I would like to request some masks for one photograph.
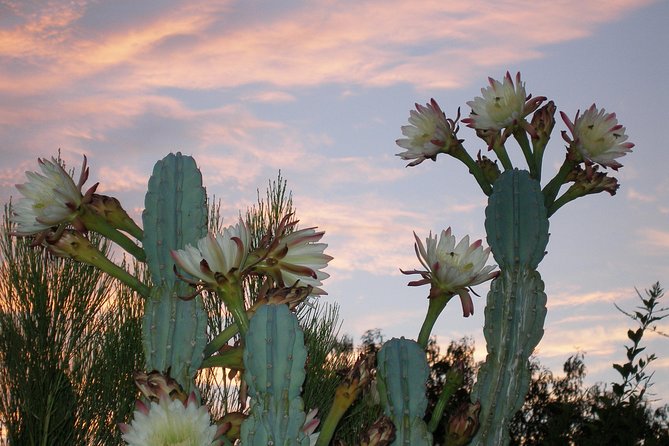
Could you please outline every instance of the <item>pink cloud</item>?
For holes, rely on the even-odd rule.
[[[66,2],[53,2],[55,6],[37,15],[26,14],[23,25],[1,32],[0,56],[23,58],[29,56],[35,69],[19,74],[4,72],[0,88],[6,91],[42,91],[56,87],[73,86],[94,76],[115,74],[114,81],[106,86],[112,90],[170,86],[182,88],[215,88],[261,82],[282,86],[303,86],[332,82],[384,85],[405,82],[449,88],[460,86],[470,71],[541,56],[539,46],[584,37],[598,24],[614,20],[631,10],[649,4],[650,0],[580,1],[494,4],[481,0],[464,3],[422,2],[420,8],[408,2],[378,0],[342,6],[329,1],[313,2],[284,14],[262,16],[262,22],[234,23],[234,13],[244,11],[244,4],[225,1],[180,3],[156,12],[140,22],[135,19],[98,33],[80,26],[88,9],[83,2],[68,7]],[[185,38],[182,44],[169,44],[173,39]]]

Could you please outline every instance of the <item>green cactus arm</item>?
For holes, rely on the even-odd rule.
[[[390,417],[396,428],[396,438],[393,445],[432,445],[432,437],[423,418],[427,407],[426,382],[430,372],[424,349],[416,342],[403,338],[394,338],[385,343],[377,355],[377,386],[385,415]]]
[[[491,248],[494,259],[502,269],[512,269],[518,266],[535,270],[544,256],[549,236],[548,229],[549,225],[547,213],[539,183],[530,177],[528,172],[515,169],[503,173],[495,183],[493,193],[489,198],[489,202],[485,212],[486,216],[485,225],[488,243]]]
[[[181,249],[187,244],[195,245],[206,233],[207,223],[206,193],[202,184],[202,178],[193,158],[179,153],[169,155],[156,163],[148,185],[145,201],[145,209],[142,215],[144,230],[143,246],[146,254],[147,264],[154,287],[146,304],[143,322],[143,332],[147,369],[165,371],[170,368],[172,375],[188,391],[193,384],[193,378],[203,359],[203,351],[207,341],[206,332],[207,315],[200,296],[188,301],[183,300],[178,296],[187,295],[190,291],[185,284],[178,280],[174,272],[170,254],[172,250]]]
[[[305,367],[307,352],[304,343],[304,335],[298,324],[297,319],[286,305],[263,305],[251,319],[245,342],[244,354],[245,378],[252,402],[249,417],[242,423],[241,432],[242,445],[309,445],[309,439],[301,430],[306,418],[303,402],[301,398],[301,387],[305,378]]]
[[[206,235],[207,226],[206,192],[202,184],[202,178],[193,158],[179,153],[169,155],[157,162],[150,178],[145,200],[145,209],[142,216],[144,229],[143,244],[151,277],[156,285],[163,281],[171,286],[176,280],[170,251],[184,248],[186,244],[196,245],[197,241]]]
[[[548,242],[548,217],[539,183],[526,171],[513,170],[504,172],[497,180],[486,211],[486,228],[493,255],[501,268],[500,275],[492,282],[486,305],[484,333],[488,352],[485,363],[481,366],[472,396],[473,400],[481,403],[480,421],[481,426],[472,444],[488,444],[503,445],[508,443],[508,423],[522,404],[529,384],[529,357],[543,335],[543,328],[546,312],[546,298],[543,281],[536,269],[545,254],[545,249]]]
[[[528,359],[543,336],[543,326],[546,314],[546,296],[543,282],[538,272],[524,269],[514,272],[502,271],[501,275],[493,281],[487,299],[484,331],[488,353],[485,362],[479,370],[476,384],[472,393],[472,400],[481,402],[480,428],[472,444],[488,444],[503,445],[509,443],[508,432],[509,422],[522,405],[529,386],[530,376]]]

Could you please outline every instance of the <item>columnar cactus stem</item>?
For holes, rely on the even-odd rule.
[[[177,280],[171,261],[170,251],[183,248],[187,244],[194,244],[206,234],[207,222],[206,196],[200,173],[193,158],[178,153],[169,155],[155,165],[145,200],[145,210],[143,214],[144,230],[143,246],[147,257],[147,263],[154,286],[146,302],[143,324],[143,336],[148,370],[171,371],[171,375],[189,392],[195,374],[201,363],[206,342],[207,315],[200,296],[188,301],[179,298],[190,293],[185,284]]]
[[[429,370],[424,349],[416,342],[403,338],[399,339],[394,338],[384,344],[377,356],[377,385],[384,412],[392,421],[396,429],[396,438],[392,445],[397,446],[403,445],[408,446],[432,445],[432,436],[423,420],[427,406],[426,387],[426,382],[429,375]]]
[[[241,444],[252,446],[279,445],[309,445],[309,438],[302,431],[306,416],[301,395],[301,387],[305,378],[305,365],[307,353],[304,343],[304,336],[295,316],[286,305],[263,305],[251,319],[244,352],[245,380],[248,385],[251,398],[251,409],[248,417],[241,425]]]
[[[543,335],[543,325],[546,313],[546,296],[543,282],[536,268],[543,257],[548,240],[548,220],[539,183],[531,178],[527,171],[512,170],[504,172],[496,182],[486,210],[486,228],[493,255],[501,269],[500,275],[493,281],[487,299],[484,331],[488,353],[485,362],[479,371],[477,382],[472,395],[474,401],[479,400],[481,404],[480,420],[481,426],[472,444],[491,445],[503,445],[508,443],[508,424],[515,413],[522,406],[529,383],[530,376],[528,359]]]

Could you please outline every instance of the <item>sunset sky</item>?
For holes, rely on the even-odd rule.
[[[660,0],[452,1],[355,0],[266,1],[0,0],[0,193],[3,203],[17,194],[13,185],[25,182],[24,171],[37,169],[36,159],[61,153],[68,166],[78,168],[85,153],[91,167],[90,184],[100,181],[99,193],[116,196],[139,222],[149,173],[155,161],[174,150],[193,155],[201,168],[208,194],[222,199],[224,218],[231,224],[281,170],[292,192],[301,227],[317,226],[326,231],[327,252],[335,258],[327,269],[326,299],[341,305],[342,331],[358,339],[366,329],[381,328],[386,336],[416,337],[427,306],[427,287],[409,288],[399,270],[419,268],[413,249],[413,230],[422,238],[450,226],[457,237],[486,238],[483,227],[486,198],[461,163],[445,156],[409,169],[395,154],[403,150],[395,145],[414,105],[435,98],[449,117],[471,112],[467,105],[492,78],[520,71],[529,94],[547,96],[570,117],[594,103],[616,114],[636,148],[619,161],[625,166],[613,174],[622,185],[614,197],[602,193],[570,203],[551,218],[549,252],[539,268],[546,284],[549,307],[544,337],[537,350],[540,361],[558,373],[570,353],[585,352],[589,384],[616,379],[611,363],[624,361],[626,330],[633,323],[615,309],[614,303],[631,311],[637,303],[634,287],[642,291],[658,280],[669,288],[669,158],[667,145],[669,90],[669,2]],[[476,286],[475,315],[464,320],[458,300],[451,302],[433,331],[442,345],[468,335],[475,339],[479,360],[485,353],[482,331],[486,284]],[[647,349],[660,357],[653,365],[656,395],[669,404],[669,339],[650,334]],[[544,161],[544,177],[550,180],[564,158],[563,123],[559,121]],[[459,133],[471,155],[486,147],[464,124]],[[508,144],[517,167],[525,166],[515,144]],[[669,333],[669,322],[659,328]]]

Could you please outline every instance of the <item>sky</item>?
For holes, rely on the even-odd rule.
[[[546,96],[570,117],[594,104],[616,114],[636,148],[619,161],[625,166],[613,174],[622,184],[616,195],[594,194],[568,204],[551,217],[549,251],[539,268],[546,285],[548,312],[543,339],[536,350],[540,362],[560,374],[563,362],[575,352],[584,352],[589,384],[617,379],[611,363],[624,361],[627,328],[635,324],[615,309],[614,303],[631,312],[638,303],[635,287],[641,292],[657,281],[669,287],[669,188],[666,125],[669,121],[668,2],[660,0],[452,1],[355,0],[266,1],[0,0],[0,197],[4,203],[17,194],[14,185],[25,181],[24,171],[37,170],[36,158],[61,154],[67,165],[78,169],[85,154],[91,169],[89,184],[100,181],[98,192],[119,198],[131,215],[139,222],[148,178],[155,162],[172,151],[193,155],[201,168],[208,194],[221,199],[223,218],[232,225],[280,171],[291,191],[301,226],[323,228],[331,260],[323,299],[340,305],[341,331],[358,340],[366,329],[380,328],[386,337],[416,337],[427,308],[427,287],[406,287],[409,278],[398,271],[420,267],[413,250],[413,231],[423,238],[450,226],[457,238],[485,239],[484,212],[487,200],[463,165],[446,155],[412,168],[395,155],[403,150],[395,144],[414,104],[436,99],[448,117],[471,112],[466,103],[479,95],[489,76],[500,80],[506,72],[521,72],[528,93]],[[475,287],[475,316],[464,319],[457,298],[449,304],[433,331],[441,345],[466,336],[474,338],[478,359],[484,359],[483,310],[489,282]],[[650,333],[643,343],[660,358],[651,364],[659,404],[669,403],[669,339]],[[551,179],[565,156],[564,123],[558,121],[544,161],[544,178]],[[471,155],[487,148],[464,124],[458,135]],[[524,167],[517,146],[508,145],[515,165]],[[669,333],[669,322],[658,327]]]

